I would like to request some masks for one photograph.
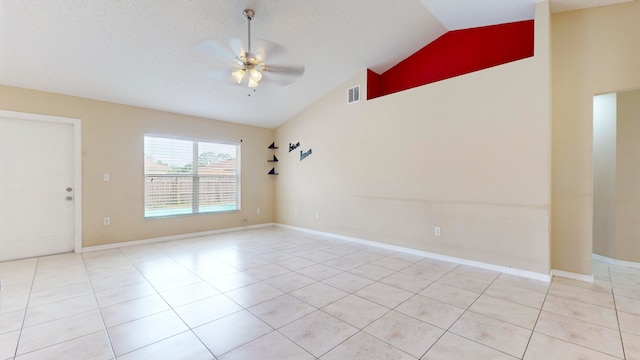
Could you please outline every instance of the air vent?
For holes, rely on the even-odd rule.
[[[355,103],[359,101],[360,99],[360,87],[359,85],[348,89],[348,104]]]

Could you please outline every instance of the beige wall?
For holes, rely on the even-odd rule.
[[[616,219],[616,235],[615,242],[616,252],[613,258],[626,261],[640,262],[640,134],[640,90],[618,92],[618,122],[617,163],[616,200],[617,204]]]
[[[275,130],[279,146],[280,174],[276,186],[276,220],[280,223],[365,239],[546,274],[549,270],[550,132],[550,90],[549,19],[547,3],[538,3],[536,14],[536,53],[535,57],[379,98],[346,105],[347,88],[359,83],[365,99],[366,75],[365,71]],[[298,155],[300,150],[312,150],[312,154],[301,162]],[[302,146],[289,154],[288,144],[298,142]],[[434,237],[434,226],[441,226],[442,236]]]
[[[592,121],[593,117],[592,104],[594,95],[640,87],[640,46],[640,1],[558,14],[552,16],[552,89],[553,97],[552,156],[552,268],[590,275],[593,234],[593,200]]]
[[[615,258],[616,220],[616,181],[617,119],[616,110],[617,102],[615,93],[595,96],[593,102],[593,169],[594,191],[593,253],[611,258]]]
[[[85,99],[4,86],[0,86],[0,109],[76,118],[82,120],[83,246],[91,246],[243,226],[242,219],[246,218],[249,225],[274,222],[274,178],[266,175],[270,167],[266,162],[271,156],[266,147],[273,141],[274,130],[222,122]],[[143,136],[146,132],[233,142],[243,140],[241,147],[242,161],[242,211],[225,213],[148,220],[144,220]],[[105,216],[111,216],[111,225],[105,227],[102,222]],[[103,173],[111,173],[111,182],[103,182]],[[256,208],[261,208],[261,215],[256,215]]]

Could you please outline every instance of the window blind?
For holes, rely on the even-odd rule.
[[[145,213],[145,218],[218,212],[239,210],[240,199],[239,154],[239,145],[204,141],[151,136],[144,136]]]

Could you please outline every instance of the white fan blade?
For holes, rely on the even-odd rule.
[[[304,73],[305,69],[304,65],[268,65],[265,69],[266,72],[276,73],[276,74],[289,77],[301,77]]]
[[[206,39],[196,43],[192,46],[192,50],[200,53],[206,55],[216,57],[223,60],[233,60],[236,56],[232,53],[228,47],[223,45],[214,39]]]
[[[300,65],[289,66],[285,65],[276,65],[274,66],[267,66],[264,72],[264,76],[266,79],[265,83],[273,84],[281,86],[286,86],[295,83],[304,73],[304,66]]]
[[[235,55],[235,57],[239,57],[243,56],[246,52],[241,40],[236,38],[233,38],[228,41],[232,50]]]
[[[282,56],[287,52],[286,48],[282,45],[275,42],[263,39],[256,39],[253,51],[256,55],[262,61],[272,60]]]

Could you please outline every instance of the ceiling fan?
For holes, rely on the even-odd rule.
[[[247,21],[248,34],[247,39],[247,49],[244,48],[241,40],[234,38],[229,41],[230,49],[213,39],[202,40],[193,46],[194,50],[204,54],[213,56],[226,61],[230,65],[223,69],[219,69],[207,72],[210,77],[233,84],[245,84],[250,88],[256,88],[263,79],[263,75],[267,75],[265,81],[279,85],[288,85],[294,82],[304,74],[304,65],[275,65],[271,63],[267,64],[267,55],[270,60],[286,52],[285,47],[275,42],[259,39],[252,50],[251,27],[251,22],[255,16],[255,11],[251,9],[245,9],[242,14]],[[231,78],[235,82],[230,82]]]

